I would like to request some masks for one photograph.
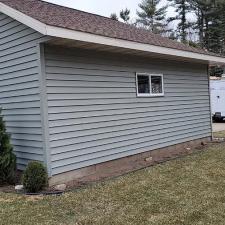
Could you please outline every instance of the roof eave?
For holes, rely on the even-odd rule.
[[[144,44],[136,42],[113,38],[82,32],[78,31],[75,31],[63,28],[48,26],[46,27],[47,35],[55,37],[63,38],[90,43],[100,44],[103,45],[116,47],[130,49],[140,51],[165,55],[184,58],[188,59],[194,59],[204,61],[206,61],[211,64],[212,63],[216,63],[225,64],[225,58],[221,57],[204,54],[202,54],[175,49],[169,48],[153,45],[148,44]]]
[[[225,64],[225,58],[221,57],[204,54],[197,53],[159,46],[141,43],[125,40],[114,38],[107,37],[89,33],[71,30],[64,28],[52,26],[47,25],[31,17],[0,2],[0,12],[1,12],[22,23],[44,35],[72,40],[98,44],[104,45],[135,50],[158,54],[171,56],[189,59],[194,59],[198,60],[205,61],[210,64],[213,63]]]

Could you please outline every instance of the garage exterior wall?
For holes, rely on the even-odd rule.
[[[113,54],[99,53],[92,51],[75,49],[53,48],[45,45],[45,69],[48,112],[50,160],[53,175],[104,162],[136,154],[193,140],[211,136],[211,126],[209,92],[208,85],[207,65],[192,63],[178,62],[160,59],[144,58]],[[136,96],[136,72],[159,73],[164,75],[164,84],[165,96],[142,98]]]
[[[15,153],[17,156],[18,169],[23,169],[27,165],[28,161],[33,160],[44,161],[43,143],[40,102],[40,79],[39,68],[40,60],[38,48],[40,42],[46,39],[44,36],[13,19],[1,13],[0,14],[0,107],[2,108],[5,122],[6,122],[7,130],[11,135]]]

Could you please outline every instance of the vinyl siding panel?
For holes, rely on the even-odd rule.
[[[49,131],[51,154],[52,174],[56,174],[107,161],[188,141],[211,136],[209,98],[208,87],[207,66],[202,64],[168,61],[170,60],[138,58],[131,56],[109,54],[75,49],[57,49],[46,45],[45,50],[45,57],[49,122]],[[136,96],[136,72],[144,72],[164,74],[165,97],[158,97],[141,98]]]
[[[29,160],[35,160],[44,161],[44,157],[42,137],[41,115],[40,104],[39,69],[39,58],[37,48],[38,44],[45,38],[40,34],[15,20],[1,13],[0,14],[0,106],[3,110],[4,119],[6,123],[7,130],[11,135],[15,153],[17,156],[18,169],[24,169]]]

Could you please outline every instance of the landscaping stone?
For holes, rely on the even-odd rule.
[[[65,184],[59,184],[61,185],[56,185],[54,188],[55,191],[65,191],[67,187],[67,185]]]
[[[225,142],[225,138],[213,138],[213,141],[212,142],[216,143]]]
[[[16,192],[20,193],[24,191],[24,186],[22,185],[16,185],[15,188]]]

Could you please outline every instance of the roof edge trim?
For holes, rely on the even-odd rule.
[[[12,18],[24,24],[42,34],[54,37],[63,38],[67,39],[99,44],[129,49],[147,52],[155,53],[159,54],[184,58],[195,59],[203,61],[220,63],[225,64],[225,58],[217,56],[213,56],[205,54],[196,53],[189,51],[180,50],[176,49],[141,43],[131,41],[108,37],[103,36],[84,32],[71,30],[69,29],[52,26],[47,25],[31,17],[0,2],[0,12],[7,15]]]
[[[110,46],[123,48],[154,53],[171,56],[179,57],[184,58],[195,59],[203,61],[212,62],[222,63],[225,64],[225,59],[224,57],[214,56],[186,51],[170,48],[153,45],[140,43],[131,41],[113,38],[82,32],[78,31],[71,30],[63,28],[50,26],[47,25],[46,29],[47,33],[47,35],[55,37],[63,38],[68,39],[80,41],[105,45]]]
[[[21,13],[21,12],[10,7],[0,2],[0,12],[7,15],[12,18],[33,29],[44,35],[48,34],[47,33],[46,30],[46,25],[43,23],[31,17],[26,15],[27,14]]]

